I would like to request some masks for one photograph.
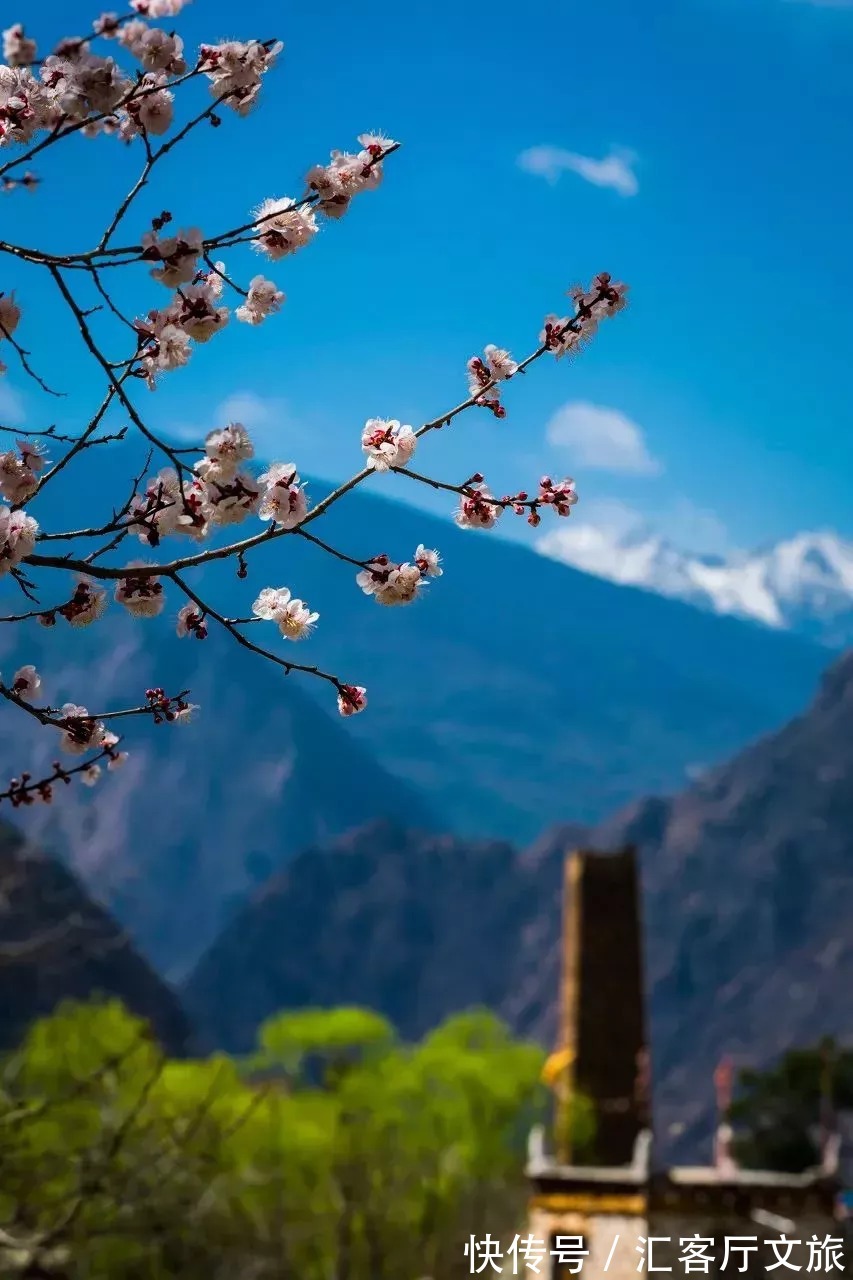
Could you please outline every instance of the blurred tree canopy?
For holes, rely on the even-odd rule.
[[[820,1138],[822,1126],[830,1124],[839,1112],[853,1109],[853,1051],[839,1047],[832,1039],[826,1039],[813,1047],[790,1050],[773,1068],[765,1071],[745,1070],[740,1073],[738,1094],[729,1111],[729,1117],[736,1131],[735,1154],[744,1167],[797,1173],[821,1163]]]
[[[0,1275],[61,1280],[250,1280],[292,1276],[304,1280],[395,1280],[469,1274],[463,1246],[471,1233],[513,1236],[524,1214],[524,1149],[529,1128],[544,1117],[548,1097],[539,1079],[544,1056],[538,1047],[516,1041],[492,1014],[477,1011],[452,1018],[415,1046],[402,1045],[385,1019],[362,1009],[309,1010],[277,1015],[263,1025],[251,1060],[167,1061],[143,1024],[114,1003],[66,1005],[32,1027],[19,1051],[6,1057],[0,1077]]]

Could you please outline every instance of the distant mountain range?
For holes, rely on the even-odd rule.
[[[673,797],[639,800],[606,822],[589,829],[557,826],[522,853],[505,843],[433,835],[389,823],[374,824],[300,856],[254,895],[199,964],[183,991],[190,1012],[218,1045],[239,1051],[249,1047],[257,1022],[277,1007],[346,1002],[364,1003],[388,1013],[405,1035],[416,1035],[454,1010],[483,1002],[501,1012],[519,1031],[553,1042],[558,984],[562,860],[576,844],[607,850],[635,842],[642,857],[648,981],[651,1001],[657,1130],[669,1152],[705,1157],[713,1110],[713,1068],[725,1052],[739,1065],[766,1063],[792,1044],[804,1044],[827,1032],[852,1040],[853,914],[853,653],[831,668],[808,711]]]
[[[193,1033],[176,996],[140,956],[115,920],[89,897],[78,879],[64,866],[23,841],[19,833],[0,822],[0,1051],[16,1047],[32,1018],[49,1014],[58,1002],[96,997],[120,999],[128,1009],[148,1022],[154,1034],[170,1054],[179,1055],[195,1048]]]
[[[806,532],[754,553],[736,553],[727,558],[694,555],[682,552],[651,530],[632,530],[626,533],[577,521],[549,531],[538,540],[537,547],[545,555],[605,579],[685,601],[713,612],[754,620],[769,627],[792,630],[836,649],[853,642],[853,545],[830,532]]]
[[[201,583],[231,615],[244,616],[261,585],[288,585],[322,615],[316,632],[297,655],[369,687],[369,709],[353,721],[340,720],[327,684],[283,673],[241,650],[213,626],[206,642],[174,637],[175,595],[160,619],[133,623],[115,610],[88,631],[1,628],[0,667],[33,661],[42,673],[47,699],[130,706],[153,684],[189,690],[202,709],[186,727],[130,723],[132,757],[123,771],[109,774],[92,793],[70,786],[55,806],[16,815],[42,846],[63,853],[164,974],[174,977],[196,962],[248,893],[299,851],[375,818],[392,817],[404,825],[526,844],[551,822],[597,822],[639,795],[670,791],[791,715],[808,695],[826,661],[826,651],[802,639],[601,580],[548,559],[523,546],[475,533],[378,495],[378,485],[353,493],[323,519],[323,538],[360,559],[383,551],[405,560],[421,541],[443,552],[445,572],[414,606],[385,610],[357,589],[352,568],[297,537],[257,548],[246,584],[225,564],[206,567]],[[49,768],[56,751],[53,737],[20,716],[17,731],[0,742],[0,771]],[[285,648],[271,626],[264,640]]]

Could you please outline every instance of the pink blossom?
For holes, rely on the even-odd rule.
[[[3,57],[6,63],[13,67],[25,66],[36,61],[37,55],[37,47],[35,41],[25,36],[24,28],[21,23],[17,23],[3,31]]]
[[[177,16],[191,0],[131,0],[131,8],[137,12],[149,18],[157,18]]]
[[[22,504],[34,494],[38,485],[38,474],[46,464],[46,460],[37,446],[20,439],[17,443],[18,451],[11,450],[0,453],[0,494],[13,504]]]
[[[0,295],[0,339],[11,336],[15,332],[21,317],[21,311],[15,301],[15,296],[14,292]]]
[[[192,282],[196,272],[198,259],[203,250],[203,235],[196,227],[186,231],[180,231],[169,237],[160,239],[156,231],[147,232],[142,237],[143,259],[162,264],[151,271],[152,277],[171,289]]]
[[[343,685],[340,689],[337,701],[339,713],[345,718],[363,711],[367,705],[367,692],[364,686]]]
[[[191,635],[198,639],[205,639],[208,634],[204,614],[194,602],[189,602],[179,611],[177,620],[176,633],[181,638]]]
[[[80,755],[93,748],[100,746],[104,741],[106,733],[103,723],[91,717],[85,707],[66,702],[61,709],[63,728],[61,748],[69,754]]]
[[[255,103],[260,90],[262,76],[273,64],[282,47],[278,42],[267,48],[257,40],[247,42],[229,41],[216,45],[202,45],[200,67],[211,82],[211,94],[217,98],[225,98],[229,106],[240,115],[246,115]]]
[[[22,511],[12,511],[6,506],[0,504],[0,578],[34,551],[38,524],[34,519]]]
[[[41,679],[34,665],[25,665],[18,669],[13,678],[12,689],[22,700],[29,701],[39,692],[41,686]]]
[[[484,484],[477,484],[466,489],[461,499],[459,507],[455,515],[456,522],[460,527],[488,529],[494,527],[501,515],[503,508],[497,504],[493,496]]]
[[[540,487],[537,501],[542,504],[552,506],[558,516],[567,517],[571,515],[571,509],[578,501],[574,480],[570,478],[555,482],[546,476],[540,480]]]

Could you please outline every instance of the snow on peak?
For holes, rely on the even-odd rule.
[[[596,576],[687,601],[715,612],[751,619],[769,626],[800,631],[833,646],[853,642],[853,545],[831,532],[803,532],[770,547],[750,553],[738,552],[722,559],[681,552],[650,529],[629,529],[580,523],[568,522],[538,540],[537,549],[543,554]]]

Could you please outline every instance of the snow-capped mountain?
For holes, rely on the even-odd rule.
[[[804,532],[768,548],[749,553],[737,553],[725,558],[696,555],[682,552],[649,529],[624,531],[571,521],[541,538],[537,545],[539,552],[602,578],[684,600],[717,613],[748,618],[774,628],[797,631],[834,648],[853,643],[853,545],[831,532]]]

